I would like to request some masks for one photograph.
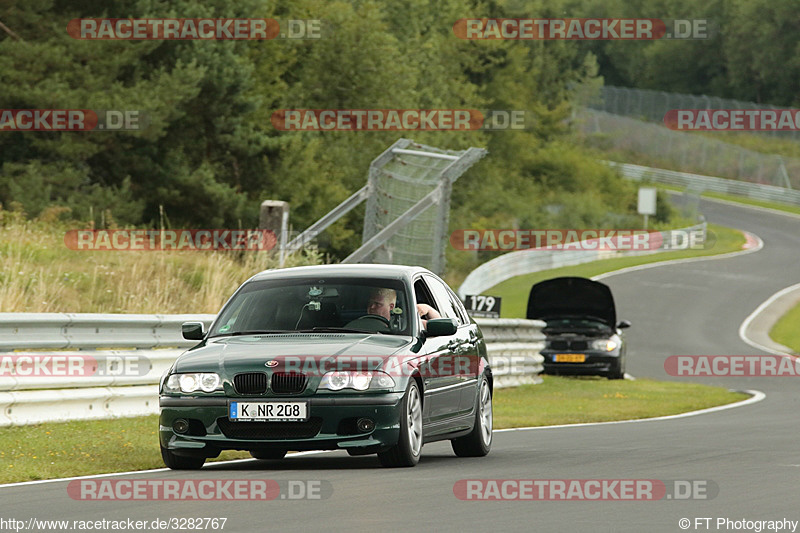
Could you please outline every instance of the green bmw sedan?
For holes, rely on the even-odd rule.
[[[492,377],[483,336],[457,296],[440,278],[424,268],[389,265],[328,265],[265,271],[246,281],[224,306],[207,332],[200,322],[183,324],[183,337],[200,342],[178,358],[160,382],[160,445],[164,463],[172,469],[196,469],[225,449],[249,451],[256,459],[279,460],[290,450],[345,450],[351,455],[377,454],[384,467],[414,466],[419,460],[423,443],[449,439],[457,456],[486,456],[492,444]]]

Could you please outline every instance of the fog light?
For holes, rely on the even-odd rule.
[[[184,419],[176,419],[173,423],[173,430],[177,433],[182,434],[186,433],[189,429],[189,422]]]
[[[368,432],[372,431],[375,427],[375,423],[372,419],[366,418],[361,418],[357,420],[357,427],[360,431],[364,432]]]

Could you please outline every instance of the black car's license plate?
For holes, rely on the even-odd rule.
[[[229,419],[233,421],[304,421],[309,418],[308,409],[308,402],[287,401],[283,402],[279,401],[263,402],[241,402],[238,401],[229,403]]]
[[[584,363],[586,358],[585,354],[554,354],[554,361],[561,363],[563,362],[568,363]]]

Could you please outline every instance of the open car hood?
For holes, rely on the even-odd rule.
[[[616,328],[616,316],[614,300],[609,287],[602,283],[579,277],[559,277],[534,284],[530,291],[527,309],[527,319],[544,319],[558,317],[593,317],[607,324],[612,328]]]

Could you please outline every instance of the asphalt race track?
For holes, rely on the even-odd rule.
[[[382,469],[374,456],[350,457],[343,452],[306,454],[277,463],[249,461],[223,465],[209,465],[197,472],[160,471],[116,476],[112,479],[234,479],[325,480],[333,490],[327,499],[234,502],[136,501],[75,501],[67,495],[67,481],[0,487],[0,515],[5,517],[80,520],[122,519],[147,520],[181,517],[228,517],[224,531],[394,531],[403,528],[413,531],[735,531],[730,527],[717,529],[716,520],[800,520],[800,443],[798,437],[798,381],[789,377],[692,379],[731,388],[764,391],[765,400],[742,407],[677,419],[501,432],[496,432],[492,453],[484,459],[458,459],[443,442],[425,446],[419,466],[409,469]],[[765,241],[762,251],[713,260],[673,264],[618,274],[606,278],[617,300],[619,318],[630,320],[628,373],[640,378],[685,379],[667,376],[662,363],[669,355],[737,355],[760,354],[738,337],[739,326],[756,307],[780,289],[800,282],[800,218],[703,201],[700,206],[709,221],[749,231]],[[713,499],[630,501],[461,501],[454,496],[453,485],[462,479],[628,479],[699,480],[719,490]],[[688,530],[678,526],[682,517],[691,520]]]

